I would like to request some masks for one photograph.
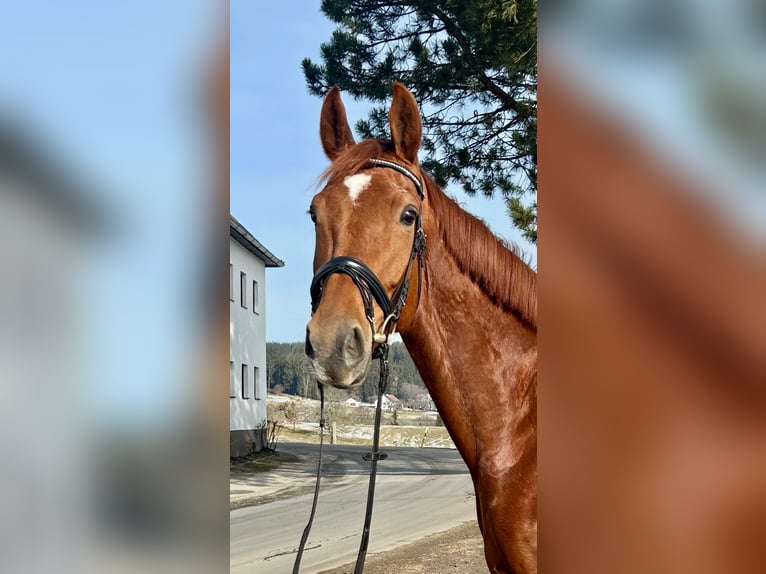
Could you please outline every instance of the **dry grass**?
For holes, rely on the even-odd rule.
[[[417,427],[386,425],[381,427],[380,446],[391,446],[455,448],[446,429],[442,427]],[[372,443],[373,427],[369,425],[336,425],[336,444],[362,445]],[[319,443],[319,428],[317,423],[301,423],[293,430],[291,425],[283,427],[279,435],[280,442],[296,442]],[[330,428],[325,428],[325,442],[330,443]]]

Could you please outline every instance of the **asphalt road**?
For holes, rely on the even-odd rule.
[[[457,451],[450,449],[389,448],[383,449],[390,457],[380,463],[371,530],[369,553],[383,552],[435,532],[440,532],[475,518],[475,499],[469,474]],[[326,446],[327,465],[323,473],[323,486],[312,531],[302,562],[301,573],[310,574],[355,561],[364,519],[369,465],[360,458],[368,446]],[[230,573],[235,574],[279,574],[291,572],[298,543],[310,513],[311,494],[289,497],[265,504],[233,510],[230,516]],[[292,482],[308,484],[315,466],[305,464],[276,470]],[[316,454],[317,445],[285,444],[279,448],[309,459]]]

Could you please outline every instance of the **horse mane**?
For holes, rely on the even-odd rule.
[[[536,274],[522,259],[516,249],[490,231],[483,221],[462,209],[455,200],[446,195],[422,168],[421,173],[426,185],[426,198],[438,216],[441,239],[458,266],[488,297],[495,304],[514,315],[533,330],[537,331],[537,305]],[[384,159],[395,160],[393,143],[387,140],[367,139],[342,151],[320,176],[319,183],[325,183],[334,178],[344,178],[357,173],[366,166],[369,159]]]
[[[442,241],[462,272],[467,274],[494,303],[514,315],[533,330],[537,330],[537,303],[536,274],[522,259],[516,248],[509,247],[509,243],[493,234],[483,221],[461,208],[455,200],[446,195],[430,177],[424,174],[427,198],[438,216]]]

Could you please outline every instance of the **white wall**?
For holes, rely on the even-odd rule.
[[[233,267],[231,293],[234,300],[230,302],[230,360],[233,364],[234,390],[237,398],[230,398],[230,430],[245,430],[258,428],[264,425],[267,417],[266,394],[265,283],[265,266],[263,262],[230,237],[230,263]],[[246,363],[250,390],[248,398],[242,398],[242,365]],[[240,272],[246,273],[246,308],[242,307],[240,297]],[[253,309],[253,280],[258,283],[259,297],[257,313]],[[259,368],[259,380],[254,382],[254,366]]]

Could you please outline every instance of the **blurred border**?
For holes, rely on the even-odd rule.
[[[0,418],[0,451],[6,464],[0,480],[0,572],[227,572],[229,567],[228,397],[228,353],[229,103],[229,2],[204,0],[115,4],[76,0],[66,3],[35,1],[5,5],[0,34],[0,212]]]
[[[682,2],[558,2],[543,8],[540,21],[539,134],[540,189],[539,208],[540,408],[539,548],[541,572],[766,572],[766,392],[766,271],[763,239],[764,213],[763,133],[764,103],[752,90],[765,79],[759,62],[766,51],[766,22],[755,3]]]

